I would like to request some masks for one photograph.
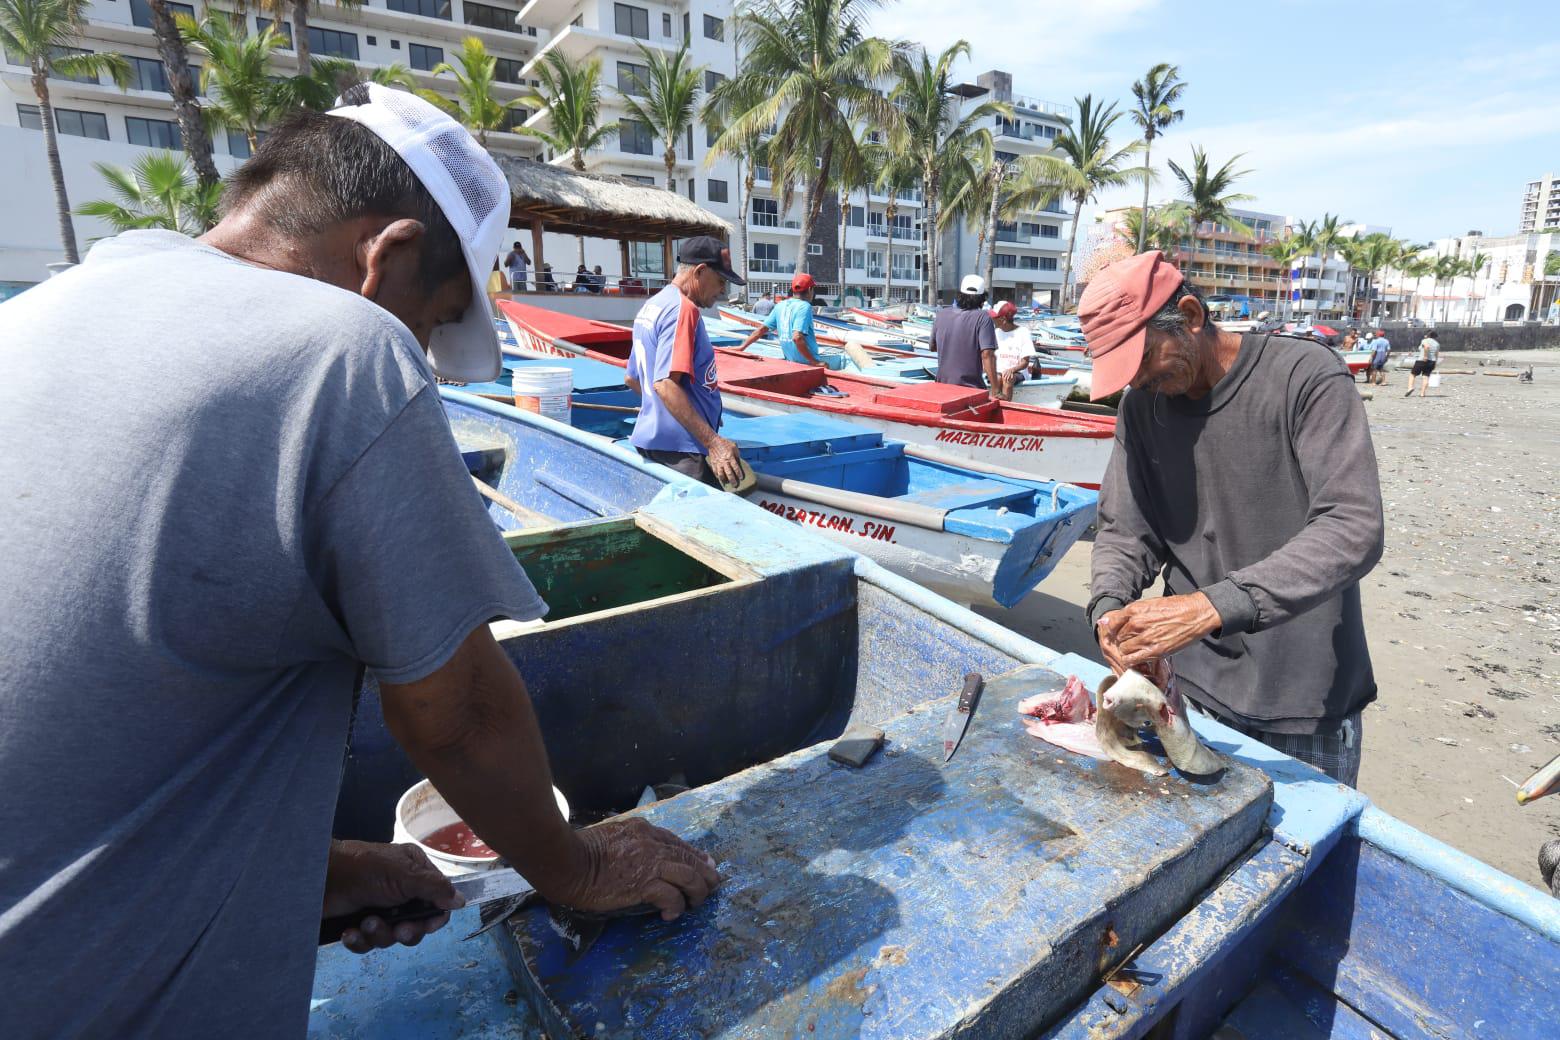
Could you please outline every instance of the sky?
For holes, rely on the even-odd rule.
[[[1560,10],[1552,0],[1485,0],[1461,3],[1398,0],[1215,2],[1208,0],[888,0],[870,16],[874,33],[914,41],[938,52],[960,38],[971,43],[972,57],[958,66],[961,80],[995,67],[1012,73],[1015,93],[1064,103],[1087,93],[1131,107],[1131,84],[1161,60],[1177,64],[1188,86],[1180,105],[1186,116],[1154,144],[1155,200],[1172,197],[1176,184],[1164,160],[1188,164],[1192,144],[1202,146],[1216,165],[1240,154],[1238,190],[1256,196],[1243,207],[1310,220],[1328,214],[1389,229],[1395,237],[1423,241],[1481,230],[1487,235],[1514,234],[1524,185],[1549,171],[1560,175]],[[1141,187],[1101,196],[1101,207],[1141,203]],[[1118,124],[1123,141],[1140,133],[1125,117]]]

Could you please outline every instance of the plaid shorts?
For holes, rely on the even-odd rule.
[[[1341,720],[1335,729],[1311,734],[1289,734],[1263,731],[1254,726],[1235,721],[1201,706],[1195,706],[1198,711],[1243,734],[1255,738],[1273,749],[1314,766],[1336,781],[1356,788],[1361,758],[1362,718],[1358,712]]]

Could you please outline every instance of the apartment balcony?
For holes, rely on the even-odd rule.
[[[894,242],[906,242],[920,237],[913,225],[904,225],[895,223],[894,228]],[[881,239],[886,241],[888,237],[888,225],[881,223],[869,223],[866,228],[866,236],[870,239]]]
[[[748,226],[757,230],[796,235],[799,237],[800,227],[799,220],[781,217],[773,214],[753,213],[749,215]]]
[[[750,276],[754,274],[790,274],[794,273],[796,265],[795,261],[761,258],[750,258],[746,274]]]
[[[553,25],[565,20],[572,15],[579,6],[578,0],[523,0],[519,10],[519,19],[523,22],[539,25]]]
[[[604,50],[643,60],[635,44],[670,54],[676,53],[668,42],[646,39],[637,39],[615,33],[575,26],[569,26],[541,48],[521,70],[521,75],[527,79],[535,78],[542,59],[554,50],[575,62],[582,61],[599,51]]]

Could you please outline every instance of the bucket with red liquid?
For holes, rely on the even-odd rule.
[[[453,876],[489,869],[498,863],[498,853],[487,846],[460,818],[428,780],[423,780],[406,791],[396,804],[393,840],[398,843],[409,842],[419,846],[443,874]],[[558,810],[566,821],[571,810],[564,795],[554,787],[553,791]]]

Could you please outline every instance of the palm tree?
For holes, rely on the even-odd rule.
[[[1435,264],[1435,275],[1437,288],[1444,281],[1447,285],[1447,289],[1442,301],[1442,324],[1448,320],[1451,291],[1456,278],[1462,274],[1462,262],[1456,255],[1450,254],[1436,258]]]
[[[87,203],[75,210],[78,215],[96,217],[108,223],[116,233],[134,229],[154,228],[178,231],[191,236],[199,235],[216,222],[221,183],[206,184],[192,174],[183,157],[167,151],[145,153],[129,170],[104,163],[94,163],[94,167],[109,184],[113,197]]]
[[[1148,174],[1144,177],[1142,214],[1147,215],[1150,182],[1152,178],[1151,151],[1153,138],[1161,135],[1169,126],[1183,118],[1185,111],[1171,107],[1180,100],[1187,84],[1179,79],[1179,66],[1160,62],[1151,68],[1145,78],[1134,83],[1132,89],[1136,104],[1130,114],[1143,132],[1144,148],[1144,167]],[[1146,251],[1151,220],[1141,219],[1137,222],[1139,237],[1135,245],[1138,253]]]
[[[429,89],[416,90],[419,96],[447,112],[475,134],[479,143],[486,148],[488,132],[505,130],[512,110],[521,105],[521,100],[504,100],[495,95],[494,86],[498,81],[496,73],[496,58],[487,51],[484,43],[474,35],[463,38],[461,48],[454,53],[455,63],[441,62],[431,70],[434,75],[449,74],[455,78],[456,88],[453,98]]]
[[[1492,258],[1487,254],[1476,249],[1467,262],[1472,281],[1467,317],[1470,326],[1474,323],[1473,300],[1477,293],[1478,280],[1488,266]]]
[[[211,137],[193,87],[184,39],[179,33],[173,13],[167,6],[167,0],[148,0],[156,46],[166,74],[184,152],[191,162],[202,186],[216,185],[221,180],[214,163]]]
[[[868,164],[875,172],[874,185],[887,199],[885,210],[885,227],[887,242],[884,257],[884,303],[888,303],[892,300],[893,251],[899,194],[915,187],[920,181],[920,166],[913,156],[882,144],[868,146]]]
[[[739,45],[746,56],[731,84],[729,96],[748,104],[728,114],[727,129],[739,135],[772,130],[770,149],[775,181],[782,186],[781,205],[789,210],[798,180],[804,185],[798,270],[807,270],[807,247],[826,192],[836,182],[835,167],[840,163],[862,167],[855,126],[870,125],[898,141],[903,121],[898,110],[871,85],[890,71],[897,45],[867,34],[864,19],[870,0],[762,0],[734,17]]]
[[[1172,205],[1151,207],[1146,210],[1128,208],[1116,230],[1117,236],[1140,252],[1156,249],[1172,257],[1178,252],[1181,239],[1186,230],[1185,210],[1177,205]]]
[[[11,60],[27,65],[38,106],[48,165],[55,196],[59,234],[66,260],[73,264],[80,261],[59,151],[56,127],[48,80],[52,72],[66,76],[109,75],[121,89],[128,87],[131,77],[128,59],[118,53],[62,54],[85,28],[86,0],[0,0],[0,45]]]
[[[983,123],[1012,114],[1011,105],[995,101],[985,102],[960,116],[958,99],[952,92],[952,67],[971,52],[967,41],[958,40],[934,58],[923,49],[899,51],[893,60],[894,85],[890,97],[903,113],[905,149],[920,164],[924,211],[925,255],[925,301],[935,302],[940,284],[941,266],[940,231],[952,222],[940,212],[944,181],[970,176],[969,159],[990,149],[991,132]]]
[[[1069,304],[1069,282],[1082,206],[1103,190],[1122,186],[1147,176],[1146,168],[1125,166],[1127,162],[1145,147],[1143,141],[1134,141],[1117,150],[1109,140],[1110,133],[1123,114],[1117,111],[1115,102],[1103,106],[1097,105],[1091,94],[1075,99],[1078,110],[1077,120],[1068,119],[1066,128],[1054,141],[1052,154],[1036,156],[1015,188],[1011,204],[1016,208],[1038,208],[1058,197],[1068,197],[1075,205],[1062,279],[1063,311]]]
[[[356,82],[369,82],[415,90],[418,81],[405,66],[398,64],[367,69],[342,58],[324,57],[312,61],[308,71],[275,82],[276,97],[283,108],[302,108],[317,112],[329,111],[346,88]],[[441,99],[442,104],[448,104],[447,99]]]
[[[1276,238],[1262,246],[1262,252],[1276,261],[1280,265],[1279,285],[1276,302],[1274,318],[1282,318],[1284,310],[1293,313],[1292,288],[1292,273],[1294,263],[1310,251],[1302,237],[1290,234],[1280,238]]]
[[[207,58],[201,70],[201,85],[208,99],[206,110],[215,124],[241,130],[246,137],[251,154],[258,148],[258,132],[281,111],[283,102],[270,73],[269,62],[271,55],[286,44],[284,38],[271,27],[251,37],[222,11],[197,23],[182,14],[178,20],[181,36]]]
[[[1391,238],[1383,233],[1373,233],[1360,240],[1357,256],[1358,261],[1366,272],[1366,319],[1372,321],[1372,296],[1377,277],[1382,270],[1404,262],[1405,252],[1415,252],[1407,244]]]
[[[1541,322],[1547,320],[1548,311],[1553,305],[1555,297],[1555,291],[1550,291],[1550,300],[1548,304],[1544,304],[1544,289],[1553,287],[1552,279],[1560,275],[1560,251],[1551,250],[1546,256],[1541,267],[1542,273],[1537,297],[1539,305],[1536,314],[1529,314],[1530,319],[1535,319]]]
[[[292,15],[294,46],[299,73],[306,74],[310,72],[312,59],[309,40],[309,23],[311,8],[311,0],[267,0],[264,5],[274,11],[277,22],[285,17],[286,9],[290,6]],[[337,6],[350,9],[355,9],[365,6],[365,0],[333,0]]]
[[[675,150],[678,142],[695,121],[701,76],[705,66],[693,66],[688,56],[688,43],[685,39],[681,48],[671,57],[636,43],[646,62],[647,73],[644,85],[648,93],[642,100],[619,91],[623,105],[633,117],[649,125],[663,143],[668,190],[674,189]]]
[[[1195,236],[1203,223],[1224,224],[1237,233],[1250,238],[1254,233],[1251,228],[1233,215],[1232,208],[1235,204],[1253,199],[1253,195],[1229,192],[1235,180],[1247,174],[1249,170],[1236,171],[1231,168],[1242,156],[1238,154],[1216,170],[1212,169],[1210,160],[1204,150],[1194,144],[1190,173],[1171,159],[1167,165],[1181,185],[1186,198],[1186,215]]]
[[[1334,249],[1341,236],[1341,219],[1338,215],[1327,213],[1316,227],[1313,237],[1318,257],[1318,294],[1320,294],[1320,283],[1325,277],[1325,267],[1327,259]]]
[[[602,144],[618,133],[618,126],[600,124],[601,60],[595,57],[576,65],[555,49],[546,54],[536,73],[543,88],[520,99],[520,103],[546,108],[550,128],[516,127],[514,132],[539,139],[558,155],[570,155],[573,169],[583,172],[585,168],[584,153]]]
[[[1415,255],[1405,257],[1400,263],[1400,268],[1405,278],[1412,278],[1415,284],[1413,306],[1410,311],[1417,317],[1418,307],[1418,297],[1422,296],[1421,289],[1423,279],[1434,274],[1435,268],[1433,260]]]

